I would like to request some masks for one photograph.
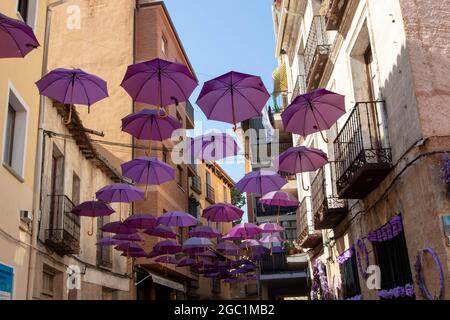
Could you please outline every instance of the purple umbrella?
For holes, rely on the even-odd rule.
[[[206,160],[211,161],[217,161],[229,157],[235,156],[238,154],[239,148],[234,138],[230,135],[225,133],[219,133],[215,132],[207,134],[196,137],[187,141],[186,153],[190,156],[190,159]]]
[[[240,250],[238,246],[233,243],[224,241],[216,245],[216,250],[223,253],[223,254],[231,256],[239,256],[240,254]]]
[[[96,245],[101,246],[112,246],[119,245],[127,243],[127,241],[113,239],[112,237],[105,237],[96,242]]]
[[[186,227],[193,226],[198,224],[198,220],[188,213],[177,211],[174,212],[169,212],[165,213],[161,216],[158,218],[158,222],[163,225],[171,227],[173,226],[180,227]]]
[[[40,80],[36,82],[40,94],[64,104],[69,105],[70,111],[68,120],[64,123],[69,124],[71,120],[73,105],[75,104],[88,105],[88,113],[90,110],[90,106],[99,101],[108,97],[107,83],[102,79],[94,75],[85,72],[79,69],[67,69],[59,68],[50,72]]]
[[[123,256],[130,258],[139,258],[148,257],[148,256],[144,250],[139,250],[141,251],[136,251],[124,252],[120,255]]]
[[[214,263],[210,261],[203,258],[200,258],[196,264],[197,266],[201,268],[210,267],[214,267],[215,265]]]
[[[208,226],[197,226],[189,232],[189,236],[192,237],[214,238],[217,238],[221,236],[221,235],[217,230],[212,227]]]
[[[216,254],[208,250],[207,250],[203,252],[199,252],[195,255],[197,256],[202,257],[208,257],[215,258],[216,256]]]
[[[198,98],[197,103],[205,114],[208,119],[220,121],[233,124],[235,129],[237,123],[251,118],[260,114],[270,96],[265,87],[260,77],[233,71],[206,82],[203,87]]]
[[[240,249],[247,249],[253,247],[262,246],[262,245],[258,240],[254,239],[244,239],[239,246]]]
[[[145,230],[144,232],[149,235],[168,239],[176,239],[177,235],[173,232],[171,228],[161,225],[157,226],[157,227]]]
[[[108,216],[115,212],[108,204],[102,202],[94,201],[86,201],[74,207],[71,212],[77,216],[81,216],[92,217],[91,231],[87,232],[89,236],[92,236],[94,231],[94,217]]]
[[[283,241],[283,239],[281,237],[274,235],[269,234],[260,239],[261,243],[282,243]]]
[[[133,234],[137,232],[137,230],[133,228],[130,228],[126,226],[120,221],[118,221],[114,222],[108,223],[101,227],[101,230],[104,232],[120,234]]]
[[[188,68],[184,65],[167,61],[160,59],[155,59],[148,61],[131,65],[128,68],[121,85],[136,102],[140,102],[156,106],[160,108],[187,101],[189,97],[198,84],[194,77]]]
[[[280,190],[287,182],[287,180],[276,173],[272,171],[258,170],[260,171],[253,171],[249,173],[243,178],[238,182],[236,183],[235,187],[242,192],[250,192],[262,194],[268,193],[268,192]]]
[[[163,255],[164,254],[157,251],[153,250],[147,255],[147,258],[152,258]]]
[[[287,150],[281,154],[276,162],[278,162],[280,171],[283,171],[294,174],[294,173],[313,172],[324,166],[328,161],[327,155],[323,151],[313,148],[309,148],[302,146],[292,147]],[[302,187],[306,191],[310,190],[305,188],[303,183],[303,179],[301,179]]]
[[[127,227],[131,228],[140,229],[148,229],[155,228],[158,224],[157,219],[151,215],[149,214],[134,214],[125,219],[123,223]]]
[[[277,223],[280,213],[280,208],[283,207],[291,207],[298,206],[299,203],[297,199],[292,195],[286,192],[282,191],[273,191],[263,196],[259,201],[261,204],[271,206],[277,206],[278,208],[278,212]]]
[[[212,246],[212,242],[209,239],[205,238],[197,237],[193,237],[191,238],[190,238],[183,243],[183,250],[197,248],[207,248]]]
[[[341,116],[345,114],[345,97],[325,89],[317,89],[317,90],[298,96],[294,100],[281,115],[285,131],[295,133],[304,136],[314,133],[319,132],[325,142],[329,142],[323,135],[322,131],[331,128]]]
[[[159,241],[154,247],[153,250],[163,254],[174,254],[178,253],[182,251],[182,247],[180,245],[173,241],[169,240]]]
[[[176,267],[182,267],[191,266],[195,264],[197,262],[193,259],[189,258],[185,258],[181,260],[177,263]]]
[[[157,258],[153,261],[160,263],[168,264],[172,264],[176,265],[178,263],[176,259],[172,256],[162,256]]]
[[[137,233],[133,233],[135,234],[118,234],[114,236],[113,235],[113,239],[119,240],[123,240],[133,242],[140,242],[144,241],[142,237]]]
[[[219,203],[210,206],[203,210],[202,217],[210,221],[217,222],[229,222],[241,219],[244,212],[240,208],[236,207],[231,204],[227,203]]]
[[[143,250],[138,244],[130,242],[125,242],[127,243],[123,243],[116,246],[115,249],[121,251],[125,251],[129,252],[133,251],[135,252],[139,252]]]
[[[262,233],[262,229],[256,225],[251,223],[242,223],[235,225],[227,234],[223,239],[227,239],[225,238],[236,240],[242,240],[252,238],[257,235]]]
[[[285,231],[286,230],[279,225],[275,223],[263,223],[265,224],[261,224],[260,227],[263,231],[263,233],[280,233]]]
[[[140,189],[132,185],[124,183],[115,183],[102,188],[96,192],[96,198],[106,202],[119,202],[130,203],[134,201],[140,200],[144,198],[144,192]],[[120,219],[121,217],[121,205],[120,207]]]
[[[174,131],[182,127],[181,123],[171,116],[168,116],[161,118],[156,110],[145,109],[127,116],[122,119],[122,130],[130,134],[137,139],[144,140],[162,141],[171,137]]]
[[[174,179],[175,170],[167,164],[153,157],[139,157],[121,165],[122,171],[122,175],[131,179],[136,183],[141,184],[146,184],[145,194],[147,190],[147,185],[159,185],[166,182]]]
[[[39,47],[39,43],[34,33],[32,28],[20,20],[14,19],[0,13],[0,58],[13,58],[24,57],[31,51]]]

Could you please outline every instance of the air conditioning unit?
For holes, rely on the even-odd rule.
[[[33,215],[31,211],[25,210],[21,210],[20,213],[20,219],[25,222],[29,223],[32,222],[33,218]]]

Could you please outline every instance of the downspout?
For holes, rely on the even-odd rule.
[[[39,104],[38,133],[36,149],[35,171],[33,191],[33,211],[34,216],[32,224],[32,234],[28,270],[27,293],[27,299],[30,300],[33,298],[33,292],[36,268],[37,247],[38,233],[39,235],[38,225],[41,215],[40,201],[41,197],[41,186],[43,162],[44,129],[45,109],[45,98],[41,95]],[[50,32],[52,12],[53,8],[61,5],[67,2],[67,0],[58,0],[48,5],[46,12],[46,22],[44,38],[42,68],[41,73],[43,77],[47,73],[48,59],[48,48],[50,36]]]

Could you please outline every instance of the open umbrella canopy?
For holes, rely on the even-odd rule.
[[[285,131],[305,136],[314,133],[330,129],[341,116],[345,114],[345,97],[325,89],[317,89],[317,90],[297,96],[281,115]]]
[[[32,28],[22,21],[14,19],[0,13],[0,58],[12,58],[25,57],[30,52],[40,46],[39,43],[34,33]]]
[[[230,230],[227,234],[223,239],[236,240],[242,240],[252,238],[257,235],[262,233],[263,232],[261,228],[254,224],[250,223],[241,223],[236,225],[232,228]]]
[[[285,230],[284,228],[279,225],[275,223],[264,223],[260,225],[260,227],[263,231],[263,233],[277,233],[284,232]]]
[[[202,248],[207,248],[212,246],[212,242],[209,239],[205,238],[197,237],[193,237],[191,238],[190,238],[183,243],[183,249]]]
[[[86,201],[74,207],[71,212],[76,215],[78,216],[97,217],[104,216],[108,216],[115,212],[108,204],[102,202],[96,201]]]
[[[216,254],[214,252],[207,250],[206,251],[200,252],[197,253],[196,256],[203,257],[208,257],[215,258],[216,256]]]
[[[260,203],[264,205],[275,206],[281,206],[285,207],[298,206],[299,202],[298,201],[294,196],[287,192],[281,191],[272,191],[262,197],[259,201]]]
[[[140,184],[146,184],[159,185],[166,182],[174,179],[175,170],[169,165],[153,157],[146,157],[142,156],[134,159],[121,165],[122,171],[123,176],[127,177],[133,180],[133,182]]]
[[[204,135],[198,136],[194,138],[187,141],[186,154],[190,156],[190,159],[194,159],[212,161],[217,161],[228,157],[232,157],[237,155],[239,151],[239,148],[236,141],[230,134],[224,133],[213,132]]]
[[[113,246],[127,243],[128,241],[114,239],[113,237],[105,237],[96,242],[96,245],[101,246]]]
[[[154,236],[169,239],[176,239],[177,236],[175,232],[170,228],[163,225],[159,225],[159,226],[145,230],[144,233],[149,234],[147,235]]]
[[[133,258],[139,258],[148,257],[148,256],[144,250],[139,250],[141,251],[124,251],[121,255],[121,256]]]
[[[212,205],[203,210],[202,217],[210,221],[217,222],[229,222],[241,219],[244,212],[239,208],[231,204],[227,203],[219,203]]]
[[[231,242],[223,241],[216,245],[216,250],[226,255],[235,256],[241,255],[240,254],[240,250],[238,246]]]
[[[288,181],[275,172],[263,170],[248,172],[240,181],[236,183],[235,188],[242,192],[250,192],[262,194],[268,193],[268,192],[280,190]]]
[[[121,251],[125,251],[129,252],[134,251],[140,252],[143,251],[142,247],[135,243],[131,242],[125,242],[127,243],[122,243],[116,246],[115,249]]]
[[[182,247],[180,245],[173,241],[169,240],[163,240],[165,241],[158,242],[153,248],[154,251],[164,254],[174,254],[178,253],[182,251]]]
[[[133,234],[137,232],[137,230],[133,228],[130,228],[125,225],[120,221],[114,221],[116,222],[111,222],[106,224],[101,227],[101,230],[104,232],[120,234]]]
[[[147,254],[147,258],[152,258],[157,257],[162,255],[164,254],[157,251],[153,250]]]
[[[97,199],[107,202],[120,202],[129,203],[135,201],[140,200],[144,198],[144,192],[138,188],[132,185],[124,183],[116,183],[104,187],[97,191],[96,194]]]
[[[155,228],[158,224],[157,219],[150,214],[134,214],[130,216],[122,223],[127,227],[129,228],[142,229],[146,229]]]
[[[262,246],[262,243],[259,241],[255,239],[244,239],[239,246],[240,249],[250,248],[253,247]]]
[[[208,119],[212,120],[216,120],[236,125],[238,123],[251,118],[260,114],[270,96],[260,77],[252,75],[232,71],[228,73],[206,82],[203,87],[198,97],[197,104],[202,110]]]
[[[261,243],[282,243],[283,241],[283,239],[279,236],[274,235],[270,234],[265,236],[260,239]]]
[[[200,258],[196,263],[196,266],[201,268],[214,267],[215,265],[216,264],[204,258]]]
[[[128,68],[121,85],[133,99],[134,101],[148,104],[160,107],[164,107],[175,104],[187,101],[189,97],[198,84],[194,77],[188,68],[184,65],[160,59],[155,59],[131,65]]]
[[[163,225],[167,226],[186,227],[193,226],[198,224],[198,220],[191,215],[185,212],[177,211],[173,212],[169,212],[165,213],[158,218],[158,222]]]
[[[103,79],[79,69],[69,69],[59,68],[50,72],[41,79],[36,84],[39,90],[40,94],[64,104],[70,104],[68,105],[78,104],[90,106],[108,96],[107,84]]]
[[[135,234],[118,234],[114,236],[113,235],[113,239],[119,240],[123,240],[133,242],[139,242],[144,241],[142,237],[137,233],[133,233]]]
[[[162,141],[171,138],[174,131],[181,128],[182,124],[173,117],[168,115],[164,117],[160,116],[157,110],[144,109],[127,116],[122,119],[122,130],[130,134],[134,137],[141,140],[145,140]]]
[[[165,255],[167,256],[162,256],[155,259],[154,261],[159,263],[172,264],[176,265],[178,263],[174,256],[169,256]]]
[[[297,147],[292,147],[285,151],[278,157],[279,169],[292,174],[306,172],[313,172],[322,167],[329,162],[326,154],[322,151],[318,149],[313,148],[309,148],[302,146]]]
[[[198,226],[189,231],[189,236],[192,237],[214,238],[217,238],[221,236],[220,232],[213,228],[214,227],[206,226]]]
[[[179,261],[178,262],[176,266],[177,267],[182,267],[191,266],[195,264],[197,262],[194,259],[190,258],[185,258]]]

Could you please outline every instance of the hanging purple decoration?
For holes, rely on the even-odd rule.
[[[434,250],[430,247],[427,247],[421,251],[417,254],[415,266],[416,274],[416,280],[418,284],[422,294],[426,299],[431,300],[442,300],[444,293],[444,280],[443,269],[441,264],[439,258]],[[424,273],[422,261],[423,261],[423,257],[425,253],[429,253],[433,258],[436,264],[439,274],[439,295],[433,297],[433,296],[428,289],[426,285],[424,277]]]
[[[405,297],[413,298],[415,294],[414,288],[414,284],[410,283],[403,286],[399,286],[392,289],[384,290],[379,290],[377,295],[381,298],[386,299],[396,299],[400,298]]]
[[[337,260],[339,264],[343,264],[344,263],[354,255],[354,247],[352,244],[352,246],[341,254],[342,255],[337,256]]]
[[[357,264],[358,270],[363,279],[367,279],[369,275],[367,272],[367,269],[369,265],[369,258],[367,248],[365,243],[363,239],[359,239],[356,243],[356,247],[355,251],[357,262]],[[365,260],[365,267],[364,270],[362,264],[361,260],[361,255],[363,255]]]
[[[369,241],[374,242],[381,242],[393,239],[395,237],[403,231],[402,219],[401,216],[394,216],[390,221],[380,228],[374,231],[369,233],[368,237]]]

